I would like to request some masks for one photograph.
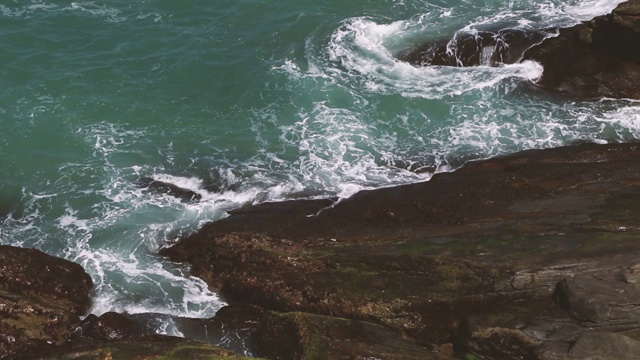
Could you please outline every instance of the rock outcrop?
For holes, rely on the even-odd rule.
[[[418,359],[448,359],[449,353],[440,353],[429,347],[422,346],[404,337],[403,332],[366,322],[336,317],[300,312],[281,313],[268,311],[255,306],[239,305],[223,307],[213,320],[236,332],[242,331],[252,353],[270,359],[365,359],[369,358]]]
[[[577,339],[593,327],[635,340],[634,330],[640,328],[636,310],[635,272],[640,245],[636,242],[640,223],[640,144],[585,145],[545,150],[533,150],[499,158],[473,162],[452,173],[437,174],[428,182],[363,192],[337,204],[329,200],[306,200],[263,204],[234,211],[229,218],[204,226],[199,232],[162,251],[173,260],[191,263],[195,274],[219,290],[231,302],[246,302],[275,312],[315,314],[304,319],[316,321],[324,316],[342,318],[398,332],[418,346],[430,350],[449,349],[457,355],[474,354],[487,358],[553,359],[567,357]],[[399,344],[376,342],[379,357]],[[587,293],[600,304],[584,304]],[[607,285],[579,279],[600,279]]]
[[[590,21],[571,27],[557,30],[557,35],[551,35],[551,30],[531,30],[505,29],[493,32],[484,31],[457,34],[453,39],[423,44],[397,55],[398,59],[420,66],[434,65],[457,66],[496,66],[528,60],[536,61],[543,65],[543,73],[537,84],[542,87],[571,97],[584,98],[600,98],[604,97],[640,99],[640,0],[631,0],[621,4],[609,14],[597,17]]]
[[[597,17],[590,21],[573,27],[559,30],[558,36],[548,39],[527,51],[523,58],[534,60],[542,64],[544,68],[543,74],[538,83],[540,85],[568,95],[583,98],[599,98],[603,97],[640,99],[640,0],[631,0],[621,4],[608,15]]]
[[[90,292],[93,281],[80,265],[47,255],[35,249],[24,249],[0,245],[0,358],[10,355],[21,349],[33,346],[54,344],[61,345],[69,339],[80,319],[90,307]]]

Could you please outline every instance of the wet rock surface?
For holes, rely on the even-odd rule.
[[[113,312],[108,312],[99,316],[91,315],[84,319],[78,330],[79,334],[77,334],[79,338],[88,338],[99,341],[106,342],[111,342],[145,336],[154,334],[151,327],[146,327],[127,316]]]
[[[479,31],[471,33],[460,33],[450,40],[445,40],[422,44],[398,54],[397,58],[402,61],[421,66],[444,66],[465,67],[482,65],[487,66],[498,66],[504,64],[513,64],[521,61],[526,50],[537,44],[541,43],[544,39],[550,36],[551,31],[545,30],[502,29],[494,31]]]
[[[638,327],[635,305],[639,300],[635,287],[639,247],[637,237],[640,221],[640,144],[584,145],[545,150],[531,150],[509,156],[469,163],[455,172],[437,174],[428,182],[358,193],[346,201],[308,200],[263,204],[234,211],[229,218],[204,226],[199,232],[162,251],[173,260],[193,264],[193,273],[220,290],[231,303],[244,302],[278,313],[305,313],[305,321],[323,322],[324,317],[340,318],[386,329],[435,356],[473,354],[489,359],[543,359],[568,358],[577,339],[593,329],[634,339]],[[386,336],[391,343],[376,341],[374,357],[392,353],[399,345]],[[299,355],[313,346],[301,342]]]
[[[169,195],[179,199],[183,202],[193,202],[198,201],[202,199],[202,195],[198,194],[198,193],[188,189],[183,188],[171,183],[157,180],[148,177],[144,177],[137,180],[136,183],[137,186],[146,190],[147,191]]]
[[[604,97],[640,99],[640,0],[631,0],[621,4],[609,14],[597,17],[590,21],[571,27],[557,30],[557,35],[551,35],[551,30],[533,30],[505,29],[497,31],[484,31],[457,34],[453,39],[423,44],[397,55],[398,59],[420,66],[434,65],[457,66],[496,66],[530,60],[541,63],[545,69],[537,85],[571,97],[584,98],[600,98]]]

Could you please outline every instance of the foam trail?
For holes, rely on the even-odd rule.
[[[534,81],[541,76],[542,67],[534,62],[526,62],[500,67],[453,68],[447,67],[416,67],[396,60],[385,46],[383,39],[396,29],[400,25],[389,26],[379,25],[369,19],[356,18],[350,20],[345,26],[334,33],[330,47],[330,60],[338,61],[346,68],[354,72],[355,81],[364,76],[364,85],[369,91],[385,95],[396,93],[411,97],[420,97],[428,99],[440,99],[450,96],[494,87],[507,79],[516,78],[528,81]]]

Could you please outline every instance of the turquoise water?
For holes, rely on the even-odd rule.
[[[208,318],[225,303],[199,279],[189,276],[186,268],[155,256],[157,250],[208,221],[224,218],[225,211],[250,203],[306,197],[349,196],[359,190],[428,180],[434,171],[448,171],[470,160],[528,149],[551,147],[582,141],[630,141],[640,136],[640,106],[634,101],[605,99],[594,102],[576,102],[526,90],[521,84],[534,82],[543,69],[533,62],[494,68],[416,68],[396,61],[392,55],[424,40],[450,38],[455,32],[498,27],[542,28],[571,25],[611,11],[620,1],[587,0],[583,1],[532,0],[506,1],[421,0],[417,1],[203,1],[80,1],[0,0],[0,162],[3,170],[0,182],[0,243],[32,247],[83,264],[96,284],[91,312],[100,314],[106,311],[150,312]],[[134,181],[147,176],[199,192],[203,200],[187,204],[168,195],[144,191]],[[169,327],[157,331],[173,333]]]

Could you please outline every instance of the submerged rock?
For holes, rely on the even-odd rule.
[[[202,199],[202,195],[198,194],[198,193],[188,189],[182,188],[174,184],[153,179],[154,178],[145,177],[137,180],[136,185],[149,191],[166,194],[175,197],[179,199],[183,202],[191,202],[198,201]]]
[[[362,192],[336,204],[328,200],[307,200],[263,204],[234,211],[228,218],[204,226],[199,232],[162,251],[173,260],[191,263],[194,274],[220,290],[230,303],[243,302],[280,312],[301,312],[365,322],[401,332],[420,347],[447,349],[454,338],[452,349],[460,356],[470,353],[489,358],[552,358],[550,354],[566,356],[571,345],[590,325],[569,314],[554,298],[557,283],[565,279],[634,268],[640,248],[635,230],[640,228],[640,144],[585,145],[544,150],[533,150],[494,159],[472,162],[452,173],[438,173],[428,182]],[[624,329],[640,328],[630,316]],[[627,280],[635,282],[633,272],[628,271]],[[623,328],[601,328],[618,331]]]
[[[545,30],[504,29],[495,31],[461,32],[452,39],[422,44],[412,49],[407,50],[397,55],[398,59],[415,65],[426,66],[430,65],[437,66],[444,66],[465,67],[482,65],[487,66],[496,66],[504,64],[511,64],[520,62],[526,50],[539,43],[549,36],[549,32]]]

